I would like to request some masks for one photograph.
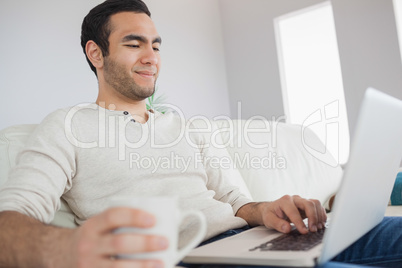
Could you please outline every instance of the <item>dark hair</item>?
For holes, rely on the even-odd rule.
[[[110,22],[110,17],[115,14],[122,12],[146,13],[150,17],[152,16],[145,3],[140,0],[106,0],[106,1],[93,8],[83,20],[81,31],[81,44],[88,63],[89,63],[90,67],[97,77],[96,69],[91,63],[86,54],[85,48],[88,41],[91,40],[95,42],[99,46],[104,57],[108,56],[109,52],[109,43],[108,39],[111,33]]]

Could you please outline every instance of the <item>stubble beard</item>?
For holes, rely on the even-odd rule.
[[[114,88],[117,92],[126,97],[132,100],[136,101],[140,101],[152,96],[155,91],[155,87],[156,79],[154,85],[147,87],[142,87],[138,85],[132,77],[128,75],[124,67],[113,60],[107,57],[106,56],[104,63],[104,76],[105,82]]]

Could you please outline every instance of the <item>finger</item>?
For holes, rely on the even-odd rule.
[[[285,219],[281,217],[278,217],[277,213],[271,212],[269,212],[263,216],[270,220],[265,220],[264,222],[266,227],[271,228],[283,233],[289,233],[292,229],[292,228],[289,222]]]
[[[104,236],[100,242],[98,248],[99,254],[111,256],[121,254],[131,254],[149,252],[164,250],[168,248],[168,241],[165,237],[154,235],[148,235],[132,233],[116,234],[111,233]]]
[[[144,260],[124,259],[118,259],[120,258],[115,259],[111,258],[107,258],[102,267],[108,267],[129,268],[160,268],[164,267],[164,263],[162,261],[158,260]]]
[[[154,216],[144,211],[137,209],[121,207],[115,207],[107,210],[91,219],[89,219],[97,223],[93,225],[94,231],[101,233],[106,233],[111,231],[117,228],[124,227],[130,227],[147,228],[151,227],[155,224],[156,220]]]
[[[295,199],[294,197],[286,196],[285,196],[278,200],[280,205],[281,210],[283,211],[288,218],[290,222],[292,222],[300,233],[304,234],[308,232],[308,230],[305,225],[301,216],[298,208],[301,208],[296,206]],[[297,195],[296,198],[297,200]]]
[[[317,211],[317,217],[318,215],[317,221],[317,225],[318,229],[322,229],[326,226],[325,225],[327,219],[327,216],[325,210],[326,209],[322,206],[320,201],[315,199],[311,199],[315,204]]]
[[[294,202],[297,207],[298,208],[304,211],[305,214],[308,219],[308,226],[310,231],[315,233],[318,229],[317,225],[319,221],[318,220],[319,218],[317,208],[315,202],[308,200],[302,198],[298,196],[294,196]],[[321,214],[321,208],[319,207],[320,212]]]
[[[324,208],[318,200],[316,200],[316,205],[319,217],[317,226],[318,224],[319,229],[323,229],[325,227],[326,217],[326,213]]]
[[[314,199],[310,199],[310,201],[314,203],[316,209],[317,221],[317,228],[322,230],[323,226],[322,224],[324,219],[324,215],[323,213],[321,204],[319,200]]]

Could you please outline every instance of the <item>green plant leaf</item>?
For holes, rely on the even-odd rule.
[[[168,108],[162,105],[166,102],[166,96],[164,95],[160,95],[156,97],[155,96],[157,95],[158,91],[158,87],[156,87],[154,94],[147,98],[147,101],[146,106],[147,110],[153,109],[154,110],[163,113],[167,112]]]

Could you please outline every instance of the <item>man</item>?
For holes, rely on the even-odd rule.
[[[99,82],[99,92],[96,104],[58,110],[47,117],[33,134],[19,158],[17,165],[10,174],[10,179],[0,190],[0,244],[0,266],[15,267],[159,267],[163,264],[158,260],[139,261],[110,258],[118,254],[132,254],[166,249],[168,243],[165,238],[154,235],[126,234],[115,234],[111,231],[120,227],[133,227],[148,228],[155,224],[155,218],[142,210],[124,208],[107,209],[108,198],[113,196],[166,194],[179,196],[184,210],[188,207],[199,209],[206,215],[208,223],[207,239],[227,230],[241,227],[247,224],[251,226],[263,225],[285,233],[290,231],[292,222],[301,233],[314,232],[323,227],[326,220],[325,211],[317,200],[307,200],[297,196],[286,196],[274,202],[251,202],[232,185],[225,171],[211,168],[206,161],[201,165],[194,165],[194,155],[198,153],[205,159],[214,154],[213,147],[203,147],[204,139],[200,136],[193,137],[200,147],[193,148],[184,139],[167,148],[154,148],[148,138],[148,128],[155,128],[155,142],[159,145],[165,145],[176,139],[177,131],[181,124],[177,117],[171,114],[164,115],[146,110],[145,99],[153,94],[161,63],[159,52],[161,40],[150,17],[147,7],[139,0],[108,0],[91,10],[82,24],[82,45],[88,61]],[[137,167],[129,167],[129,157],[133,154],[151,158],[164,157],[173,152],[192,160],[193,165],[184,173],[176,168],[161,169],[154,173]],[[60,195],[66,200],[76,215],[76,220],[81,226],[75,229],[58,228],[48,225],[60,205]],[[181,233],[182,240],[191,235],[191,228],[184,228]],[[120,146],[121,139],[131,139],[130,143],[139,146]],[[120,131],[98,131],[110,126],[114,130],[117,124]],[[302,220],[306,217],[309,223],[307,228]]]

